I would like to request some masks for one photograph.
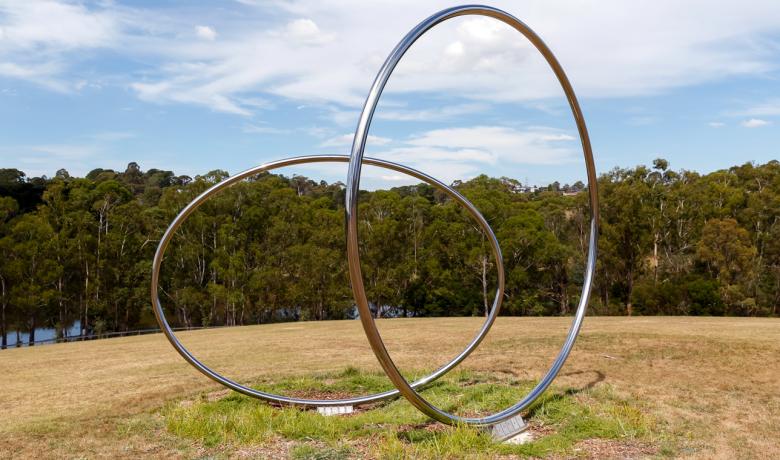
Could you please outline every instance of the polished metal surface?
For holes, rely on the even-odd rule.
[[[525,409],[545,391],[555,378],[569,355],[580,329],[587,307],[592,285],[597,254],[598,223],[599,219],[598,208],[597,180],[590,142],[584,119],[573,89],[563,69],[549,48],[527,25],[504,11],[492,7],[470,5],[446,9],[429,17],[409,32],[393,50],[379,71],[370,90],[359,119],[351,151],[347,181],[346,207],[347,249],[350,279],[361,322],[373,351],[385,372],[402,395],[421,411],[432,418],[445,423],[490,426],[509,419]],[[490,16],[514,28],[533,44],[546,60],[564,90],[578,129],[586,165],[591,217],[589,247],[585,277],[578,307],[572,324],[560,351],[547,373],[529,393],[514,405],[490,416],[479,418],[461,417],[442,411],[420,396],[401,374],[387,351],[370,311],[360,265],[358,225],[358,205],[361,168],[370,125],[381,94],[396,65],[411,46],[424,34],[438,24],[452,18],[467,15]],[[483,328],[490,326],[496,317],[492,313]],[[498,287],[503,290],[503,277]],[[494,242],[494,251],[498,250],[497,242]]]
[[[400,391],[394,390],[351,399],[329,400],[313,400],[281,396],[260,391],[244,386],[215,372],[192,355],[177,338],[167,321],[159,298],[158,291],[160,270],[165,252],[176,231],[192,213],[208,199],[220,191],[242,180],[262,172],[293,165],[311,163],[338,162],[347,163],[350,157],[345,155],[317,155],[290,158],[267,163],[250,169],[233,176],[207,189],[186,206],[171,223],[159,243],[153,261],[151,283],[151,298],[154,313],[161,328],[169,341],[185,360],[201,372],[213,380],[242,394],[281,404],[341,408],[374,402],[397,396]],[[464,197],[452,188],[421,172],[399,164],[377,159],[366,158],[362,160],[367,164],[407,174],[442,190],[464,207],[477,222],[489,240],[495,257],[498,277],[498,288],[488,317],[476,336],[461,353],[452,360],[431,374],[414,382],[410,387],[417,388],[430,383],[447,373],[461,362],[478,346],[489,330],[500,309],[503,296],[504,278],[504,270],[500,249],[493,231],[479,211]]]

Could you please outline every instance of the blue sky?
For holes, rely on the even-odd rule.
[[[420,20],[452,3],[435,1],[255,0],[201,2],[0,0],[0,167],[16,167],[31,175],[50,175],[63,166],[77,176],[99,167],[123,170],[128,162],[194,176],[216,168],[235,172],[285,156],[319,153],[348,153],[359,110],[376,72],[397,41]],[[575,87],[588,123],[599,171],[650,163],[656,157],[668,158],[672,167],[706,172],[750,161],[762,163],[777,158],[780,127],[780,1],[656,1],[492,1],[529,24],[556,53]],[[366,154],[410,165],[448,182],[481,174],[513,177],[530,184],[584,180],[583,163],[571,115],[550,70],[518,33],[492,19],[468,17],[449,21],[420,40],[402,61],[382,97]],[[286,170],[332,181],[345,179],[347,166],[333,164]],[[411,182],[394,173],[366,168],[362,184],[371,188]]]

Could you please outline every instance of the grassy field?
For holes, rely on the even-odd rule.
[[[276,408],[230,393],[189,367],[159,334],[154,335],[0,351],[0,368],[3,380],[0,396],[0,458],[129,458],[148,457],[215,458],[505,458],[522,457],[583,458],[780,458],[780,320],[720,318],[587,318],[574,352],[551,390],[526,414],[535,441],[523,446],[496,445],[476,430],[432,424],[401,399],[347,416],[325,418],[312,411]],[[188,332],[180,336],[194,354],[223,374],[255,386],[288,394],[333,397],[389,388],[356,321],[294,323]],[[451,375],[423,393],[433,401],[461,414],[484,414],[518,399],[546,371],[568,327],[568,318],[500,318],[482,346]],[[410,377],[435,368],[456,354],[479,328],[480,318],[384,319],[379,324],[396,362]]]

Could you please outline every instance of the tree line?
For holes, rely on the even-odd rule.
[[[650,166],[612,169],[598,178],[602,220],[598,265],[590,311],[597,314],[777,316],[780,294],[780,163],[746,164],[707,174],[673,170],[660,158]],[[83,178],[72,177],[63,168],[52,178],[30,178],[17,169],[0,169],[0,345],[5,348],[10,331],[29,331],[32,342],[36,328],[51,327],[61,336],[78,320],[84,335],[155,327],[148,297],[151,260],[161,234],[176,214],[199,193],[228,176],[220,169],[192,178],[157,169],[143,170],[134,162],[123,172],[95,169]],[[279,321],[351,318],[355,315],[346,268],[343,184],[265,173],[231,187],[204,204],[178,231],[163,262],[160,296],[172,325],[185,327],[253,324]],[[364,277],[375,316],[485,315],[495,293],[495,265],[484,235],[459,205],[431,186],[422,184],[362,192],[359,211]],[[500,240],[507,276],[503,315],[567,315],[576,307],[582,283],[589,228],[587,193],[583,184],[530,188],[513,179],[481,177],[452,184],[481,210]]]

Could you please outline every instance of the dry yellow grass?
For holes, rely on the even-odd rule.
[[[696,318],[589,318],[557,384],[579,387],[609,384],[620,394],[640,400],[644,410],[658,421],[664,437],[657,442],[674,444],[676,455],[694,458],[780,458],[780,319]],[[192,456],[200,451],[191,441],[179,440],[152,423],[147,431],[125,428],[149,419],[165,403],[220,388],[187,365],[160,334],[145,336],[0,351],[0,369],[3,381],[0,397],[0,457],[81,456],[87,457]],[[263,376],[277,377],[343,369],[348,365],[372,371],[379,369],[356,320],[339,322],[295,323],[189,332],[180,336],[195,354],[227,376],[244,381]],[[485,372],[512,373],[522,379],[539,378],[552,360],[569,325],[569,318],[500,318],[484,343],[462,367]],[[457,353],[478,329],[480,318],[385,319],[379,323],[390,349],[402,369],[417,370],[435,368]]]

